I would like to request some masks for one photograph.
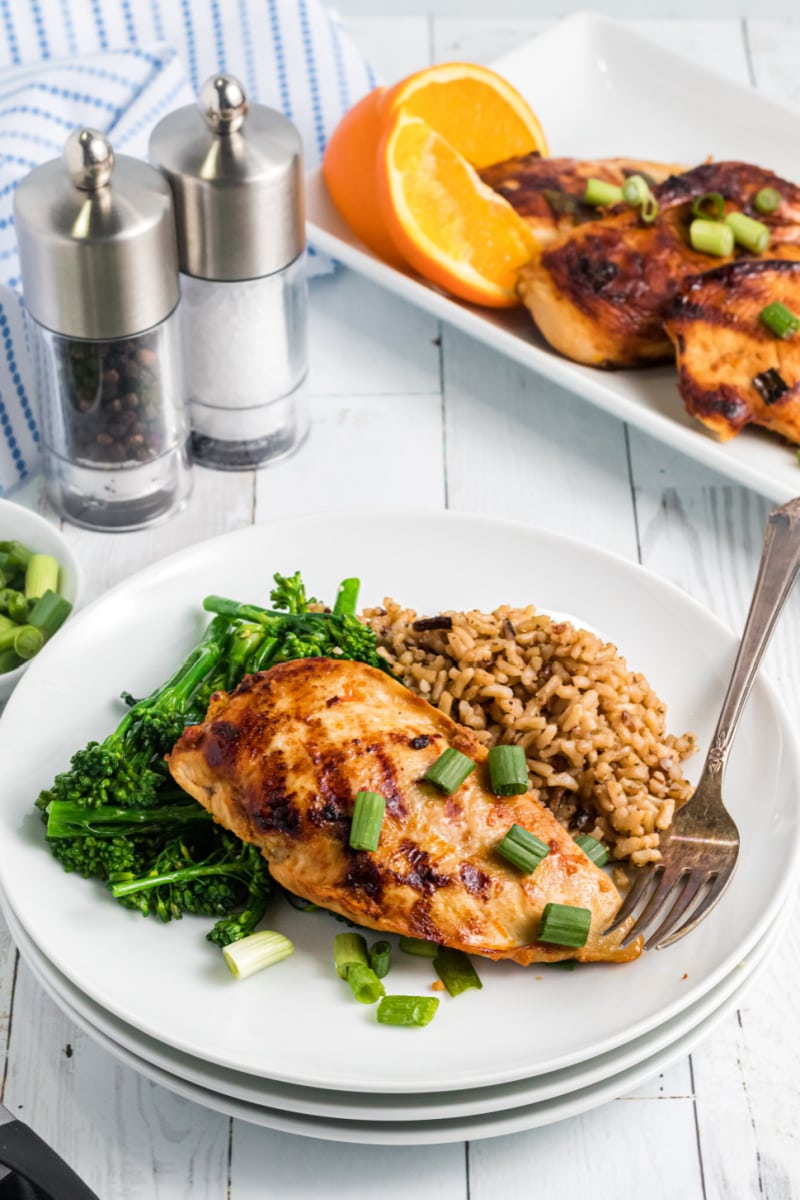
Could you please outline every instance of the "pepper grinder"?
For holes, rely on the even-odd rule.
[[[66,518],[89,529],[132,530],[169,516],[185,504],[191,488],[188,431],[180,357],[178,265],[171,192],[160,174],[148,164],[115,153],[105,134],[84,127],[68,136],[62,159],[53,159],[30,171],[17,188],[14,207],[25,304],[32,321],[46,488],[50,499]]]
[[[220,469],[245,470],[273,462],[293,452],[306,436],[308,421],[305,381],[307,372],[305,246],[302,145],[297,128],[280,113],[261,105],[249,105],[240,82],[230,74],[212,76],[201,89],[199,106],[188,105],[164,117],[155,128],[149,142],[149,157],[171,184],[175,206],[181,278],[183,344],[194,457],[200,463]]]

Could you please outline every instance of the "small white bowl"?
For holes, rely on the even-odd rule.
[[[52,555],[60,564],[60,591],[73,605],[73,612],[77,607],[83,582],[82,570],[72,548],[57,527],[29,509],[0,497],[0,540],[17,540],[35,552]],[[7,700],[29,664],[25,662],[12,671],[0,673],[0,704]]]

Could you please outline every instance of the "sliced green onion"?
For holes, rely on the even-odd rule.
[[[385,809],[385,798],[379,794],[367,791],[361,791],[356,795],[349,840],[350,847],[359,850],[374,851],[378,847]]]
[[[22,592],[11,588],[5,588],[0,591],[0,613],[6,613],[16,624],[27,623],[29,604]]]
[[[761,321],[771,332],[782,339],[786,339],[793,336],[800,328],[800,320],[786,306],[779,302],[773,302],[762,309],[758,316]]]
[[[332,612],[337,615],[354,615],[356,612],[358,596],[360,588],[360,580],[356,578],[347,578],[340,583]]]
[[[590,928],[592,915],[591,910],[557,903],[549,903],[544,907],[538,941],[572,947],[582,947],[586,943]]]
[[[734,233],[727,223],[698,218],[692,221],[689,230],[690,241],[693,249],[699,252],[719,257],[727,257],[733,253],[734,243]]]
[[[732,230],[736,243],[753,253],[762,253],[769,246],[770,234],[769,228],[763,223],[740,212],[731,212],[725,219],[725,224]]]
[[[447,794],[451,794],[457,790],[465,780],[475,769],[475,762],[467,756],[452,748],[448,748],[440,756],[428,769],[422,778],[434,784],[441,790]]]
[[[14,563],[17,568],[24,571],[33,553],[28,547],[16,540],[4,540],[0,542],[0,552],[9,557]]]
[[[425,997],[394,995],[382,997],[377,1010],[377,1018],[378,1022],[389,1025],[422,1027],[430,1023],[438,1008],[439,1002],[436,997]]]
[[[232,974],[238,979],[243,979],[292,955],[294,951],[294,945],[289,939],[280,933],[269,931],[259,931],[223,947],[223,955]]]
[[[434,961],[435,970],[450,996],[454,997],[469,989],[481,989],[483,985],[471,960],[467,954],[455,949],[441,947],[438,952]]]
[[[14,669],[21,664],[23,660],[11,650],[0,651],[0,674],[5,673]]]
[[[725,200],[720,192],[707,192],[693,201],[691,211],[693,216],[718,221],[724,216],[725,208]]]
[[[579,964],[574,958],[569,958],[550,963],[551,967],[567,971],[576,970]]]
[[[36,600],[29,614],[28,622],[41,631],[46,639],[50,637],[58,630],[72,610],[72,604],[58,593],[52,590],[47,590],[40,598]]]
[[[336,935],[334,939],[334,962],[339,977],[343,979],[347,977],[348,969],[354,965],[368,966],[369,962],[366,941],[362,935],[355,933],[342,933]]]
[[[639,207],[641,219],[647,223],[652,223],[658,214],[659,209],[657,201],[646,179],[640,173],[629,177],[623,182],[622,187],[623,201],[632,207]]]
[[[25,660],[32,658],[40,651],[44,644],[44,635],[32,625],[25,625],[19,627],[13,641],[12,647],[15,653]]]
[[[764,214],[769,214],[774,212],[780,207],[782,200],[781,194],[775,189],[770,187],[766,187],[759,190],[754,199],[754,205],[756,210]]]
[[[609,182],[592,177],[587,180],[583,201],[591,206],[599,206],[610,207],[623,202],[623,192],[622,188]]]
[[[513,865],[526,874],[531,874],[551,851],[549,846],[527,830],[514,823],[497,846],[497,852]]]
[[[376,976],[380,979],[385,978],[389,971],[391,964],[391,960],[392,948],[390,943],[384,939],[373,944],[369,950],[369,964]]]
[[[437,943],[401,936],[398,944],[401,951],[410,955],[427,958],[434,959],[439,951],[439,946]]]
[[[59,564],[53,556],[44,554],[32,554],[26,566],[24,591],[27,599],[32,600],[39,599],[47,590],[58,591]]]
[[[579,846],[590,860],[599,867],[605,866],[609,859],[609,854],[605,845],[588,834],[581,834],[574,838],[575,843]]]
[[[526,757],[524,747],[517,745],[502,745],[493,747],[489,750],[488,761],[492,791],[499,796],[522,794],[529,790],[529,783]]]
[[[355,962],[347,969],[346,980],[355,997],[361,1004],[374,1004],[385,994],[384,987],[377,975],[370,967]]]

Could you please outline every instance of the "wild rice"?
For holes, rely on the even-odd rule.
[[[659,834],[668,828],[676,810],[690,798],[692,786],[683,778],[680,763],[697,749],[693,733],[676,736],[665,731],[666,708],[642,675],[631,671],[615,646],[563,621],[555,622],[530,606],[520,609],[503,606],[491,613],[453,611],[422,618],[388,598],[382,608],[368,609],[361,616],[378,635],[380,650],[404,683],[456,720],[472,728],[484,744],[519,743],[525,748],[533,793],[574,833],[585,832],[606,843],[613,857],[639,865],[660,859]]]

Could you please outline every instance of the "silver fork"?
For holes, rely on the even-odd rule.
[[[722,708],[697,788],[688,804],[678,811],[669,834],[661,837],[662,861],[638,869],[633,883],[615,919],[604,933],[609,934],[640,909],[639,916],[621,944],[626,946],[641,934],[646,935],[645,948],[664,949],[692,931],[717,905],[732,878],[739,854],[740,834],[722,801],[722,781],[728,754],[762,658],[800,567],[800,499],[795,499],[769,513],[761,559],[750,608]]]

